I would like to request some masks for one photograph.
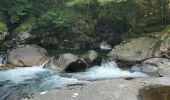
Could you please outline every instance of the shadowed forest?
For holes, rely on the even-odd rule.
[[[4,51],[8,49],[12,48],[17,45],[24,44],[36,44],[49,49],[99,49],[99,43],[104,41],[108,42],[112,47],[127,39],[142,36],[148,33],[155,32],[159,32],[163,31],[166,32],[170,31],[170,0],[1,0],[0,3],[0,51]]]

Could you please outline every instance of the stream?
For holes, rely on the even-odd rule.
[[[0,100],[11,100],[18,100],[27,95],[33,94],[37,92],[41,92],[56,88],[65,87],[71,85],[81,84],[85,84],[91,81],[100,80],[110,79],[115,78],[128,78],[143,77],[147,77],[148,75],[144,73],[138,72],[131,72],[127,70],[122,70],[118,68],[117,64],[113,61],[109,61],[104,63],[100,65],[102,66],[94,66],[88,69],[84,72],[72,73],[58,72],[51,70],[42,68],[45,63],[44,64],[40,66],[36,66],[30,67],[20,68],[5,70],[1,70],[0,73]]]

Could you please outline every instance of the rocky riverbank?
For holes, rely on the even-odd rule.
[[[107,59],[114,60],[119,64],[119,67],[131,67],[131,71],[136,71],[150,73],[155,73],[157,74],[153,77],[143,78],[136,78],[134,79],[130,78],[120,79],[116,79],[100,81],[91,82],[91,83],[81,86],[73,86],[65,88],[53,90],[47,92],[43,92],[27,100],[164,100],[168,99],[170,95],[168,92],[170,89],[168,86],[170,86],[170,77],[170,72],[169,47],[169,37],[170,37],[169,33],[155,33],[148,36],[147,36],[135,39],[132,39],[127,42],[121,44],[112,49],[108,55],[107,54]],[[160,92],[160,91],[164,91],[165,92]]]
[[[43,92],[35,95],[29,99],[27,98],[21,100],[167,100],[165,99],[161,99],[162,97],[167,98],[170,96],[168,92],[169,87],[165,90],[160,90],[152,92],[154,93],[150,96],[148,96],[142,95],[145,93],[141,90],[148,90],[151,88],[161,87],[170,85],[170,78],[168,77],[157,77],[153,78],[141,78],[129,80],[120,79],[116,79],[100,81],[92,82],[88,84],[81,86],[72,86],[67,88],[55,89],[47,92]],[[159,98],[155,99],[151,96],[153,95],[156,95],[154,96]],[[167,94],[165,97],[163,94]],[[160,91],[164,92],[163,93],[159,92]],[[158,91],[158,94],[153,94],[156,93],[157,93]]]
[[[42,66],[35,69],[38,71],[34,73],[36,78],[37,78],[36,74],[40,74],[46,78],[41,77],[42,83],[37,85],[41,87],[41,84],[46,85],[51,84],[53,86],[50,81],[55,82],[59,80],[55,80],[57,76],[63,82],[63,78],[69,80],[76,79],[78,82],[83,80],[87,81],[91,80],[91,83],[81,86],[74,86],[62,88],[41,93],[37,95],[33,98],[28,98],[31,100],[67,100],[156,100],[151,97],[145,96],[145,87],[154,87],[156,92],[155,85],[157,88],[157,85],[164,89],[164,86],[170,86],[169,76],[170,78],[170,61],[169,56],[170,52],[169,37],[170,37],[169,33],[154,33],[147,36],[129,40],[113,48],[101,61],[101,66],[92,66],[98,58],[99,53],[93,50],[89,50],[89,51],[85,53],[80,55],[76,55],[69,53],[60,54],[59,56],[52,57],[48,56],[47,51],[43,48],[33,45],[25,45],[17,47],[10,51],[7,55],[7,64],[4,65],[5,69],[9,67],[5,65],[10,65],[14,66],[21,67],[20,69],[12,70],[6,72],[6,74],[15,72],[23,70],[23,73],[19,77],[23,78],[27,69],[35,71],[34,67],[32,70],[31,66],[38,66]],[[52,83],[57,85],[53,87],[37,90],[42,91],[58,87],[58,83]],[[48,73],[43,73],[39,73],[39,71],[44,71]],[[59,73],[51,74],[51,71],[57,72]],[[64,83],[67,87],[71,83]],[[9,95],[7,100],[14,96]],[[138,77],[148,77],[146,78],[136,78]],[[43,81],[47,81],[47,84],[43,84],[45,83]],[[149,96],[153,94],[149,92]],[[31,88],[37,91],[36,88]],[[157,99],[160,100],[167,100],[165,99]],[[26,69],[22,68],[26,66]],[[34,91],[29,93],[35,93]],[[106,79],[112,79],[110,80],[105,80]],[[49,76],[51,77],[47,77],[49,73]],[[12,77],[8,79],[13,79]],[[101,81],[103,79],[106,81]],[[99,79],[100,81],[95,81]],[[160,93],[161,96],[164,95]],[[169,94],[166,95],[169,97]],[[47,79],[51,79],[49,81]],[[29,84],[30,80],[27,84]]]

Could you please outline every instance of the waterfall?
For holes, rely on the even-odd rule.
[[[106,42],[101,42],[100,47],[101,50],[108,50],[112,49],[111,45]]]
[[[102,62],[101,66],[95,66],[91,68],[87,69],[87,71],[85,72],[71,74],[72,77],[75,78],[79,79],[80,80],[100,80],[104,79],[119,78],[131,78],[144,77],[148,77],[148,75],[144,73],[140,72],[131,72],[128,70],[123,70],[118,67],[115,61],[107,61],[103,63]]]

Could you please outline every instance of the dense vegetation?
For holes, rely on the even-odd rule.
[[[157,31],[170,31],[168,24],[170,23],[170,0],[0,0],[0,41],[1,49],[7,47],[12,47],[11,44],[22,44],[18,41],[18,37],[23,31],[30,30],[31,38],[23,43],[29,43],[38,44],[45,47],[52,48],[98,48],[97,45],[99,42],[106,41],[113,45],[120,42],[122,34],[135,34],[139,35],[145,33]],[[5,38],[3,36],[5,32]]]

